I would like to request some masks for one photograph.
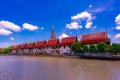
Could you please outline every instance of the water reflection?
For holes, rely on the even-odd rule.
[[[0,56],[0,80],[119,80],[120,78],[120,62],[118,61],[113,61],[91,60],[79,59],[65,58],[45,57],[21,56]]]

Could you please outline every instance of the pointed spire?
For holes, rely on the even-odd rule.
[[[55,39],[54,29],[54,25],[52,25],[52,30],[50,38],[51,40]]]

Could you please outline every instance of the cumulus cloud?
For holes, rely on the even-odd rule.
[[[120,38],[120,33],[116,35],[115,34],[115,38]]]
[[[85,26],[87,30],[88,29],[91,28],[92,24],[92,22],[87,22]]]
[[[1,21],[0,22],[0,28],[6,29],[18,32],[19,31],[21,30],[20,26],[17,25],[13,23],[8,21],[3,20]]]
[[[83,12],[82,12],[74,16],[71,16],[71,19],[76,20],[78,19],[83,20],[87,19],[87,21],[91,21],[92,19],[92,18],[91,14],[85,11]]]
[[[120,30],[120,26],[117,26],[116,29],[119,30]]]
[[[82,26],[77,23],[79,22],[73,22],[69,24],[66,24],[66,27],[70,29],[75,29],[82,28]]]
[[[39,28],[37,26],[26,23],[23,24],[23,29],[26,29],[31,31],[36,30]]]
[[[117,17],[116,15],[115,21],[117,25],[120,25],[120,13]]]
[[[15,40],[14,37],[10,37],[10,40]]]
[[[118,14],[115,19],[115,22],[117,26],[116,27],[117,30],[120,30],[120,14]]]
[[[75,29],[82,28],[82,25],[81,27],[82,24],[81,23],[83,22],[81,21],[86,21],[85,29],[86,28],[87,29],[91,28],[93,23],[92,24],[92,19],[94,19],[94,15],[93,17],[92,14],[91,14],[86,11],[82,12],[76,15],[72,16],[71,15],[71,19],[75,22],[69,23],[71,24],[66,24],[66,27],[70,29]],[[79,23],[79,24],[78,25],[78,23]]]
[[[12,34],[12,32],[8,30],[4,29],[0,29],[0,35],[8,35]]]

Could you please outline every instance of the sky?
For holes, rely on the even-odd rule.
[[[112,43],[120,43],[120,1],[118,0],[0,0],[0,47],[8,47],[8,46],[17,44],[33,42],[44,40],[49,40],[50,38],[51,33],[52,25],[54,25],[55,35],[58,38],[63,34],[67,36],[75,36],[77,35],[79,41],[82,35],[83,34],[87,34],[104,31],[107,32],[108,37],[110,38]]]

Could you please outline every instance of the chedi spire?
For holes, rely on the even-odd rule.
[[[50,38],[51,40],[55,39],[55,34],[54,29],[54,25],[52,25],[52,30]]]

